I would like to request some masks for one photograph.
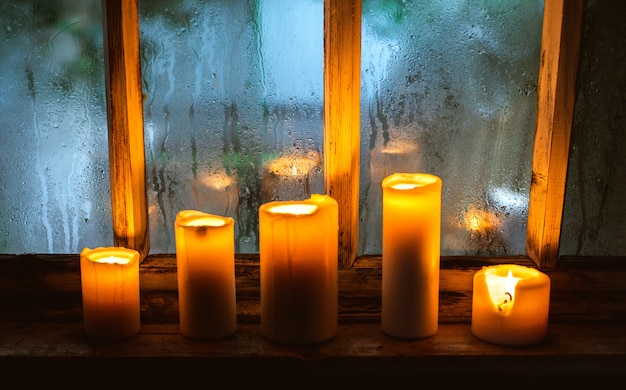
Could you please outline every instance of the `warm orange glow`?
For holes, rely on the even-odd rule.
[[[95,249],[85,248],[80,252],[81,285],[83,304],[83,316],[85,333],[91,337],[115,339],[128,337],[140,332],[139,254],[137,251],[121,247],[100,247]]]
[[[212,174],[205,174],[200,177],[200,181],[205,187],[220,191],[224,191],[233,183],[233,179],[229,176],[224,173],[214,173]]]
[[[312,170],[320,165],[320,158],[319,153],[315,151],[311,151],[305,155],[289,155],[283,156],[269,163],[268,170],[278,176],[286,176],[295,177],[308,175]]]
[[[475,208],[471,208],[465,212],[464,217],[463,224],[465,228],[469,231],[476,232],[486,232],[494,229],[499,225],[499,221],[496,215],[488,211]]]
[[[259,209],[261,325],[264,336],[271,340],[283,343],[298,344],[316,343],[330,339],[336,334],[338,326],[338,203],[327,195],[313,194],[309,199],[301,201],[281,201],[265,203]]]
[[[395,140],[391,140],[384,146],[380,150],[381,153],[385,155],[407,155],[412,153],[416,153],[417,149],[416,145],[410,142]]]
[[[91,260],[98,263],[117,264],[122,264],[120,265],[128,264],[131,260],[131,258],[122,258],[118,257],[110,256],[109,257],[97,258]]]
[[[304,215],[311,215],[317,210],[318,206],[313,204],[299,203],[293,203],[289,204],[279,205],[269,208],[268,212],[279,214]]]
[[[408,190],[413,189],[418,187],[418,185],[417,184],[409,183],[401,183],[391,186],[391,188],[401,190]]]
[[[189,210],[182,210],[177,216],[176,222],[178,226],[187,227],[200,227],[204,226],[213,227],[218,227],[226,225],[229,221],[229,220],[222,217],[204,213],[199,211]]]
[[[471,328],[474,335],[484,340],[498,344],[507,345],[523,345],[535,343],[545,338],[547,333],[550,297],[550,278],[545,274],[535,269],[513,264],[502,264],[483,268],[473,277],[472,320]]]
[[[493,304],[499,311],[507,313],[514,304],[515,292],[516,286],[520,278],[513,276],[512,270],[509,270],[506,277],[496,275],[495,272],[487,273],[486,276],[486,281],[490,297]]]
[[[394,173],[383,179],[382,226],[382,310],[381,325],[384,332],[393,336],[405,338],[419,338],[433,335],[438,330],[438,308],[441,213],[441,179],[433,175],[418,173]]]
[[[236,331],[236,297],[234,251],[234,218],[205,213],[197,210],[182,210],[178,212],[174,225],[175,229],[180,328],[183,335],[195,339],[215,339],[225,337]]]

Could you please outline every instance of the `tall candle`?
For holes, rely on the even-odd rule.
[[[547,335],[550,293],[550,278],[545,274],[535,269],[513,264],[505,264],[488,267],[484,267],[474,275],[473,284],[472,316],[471,329],[474,335],[486,341],[503,345],[524,345],[536,343],[544,339]]]
[[[84,330],[87,335],[94,338],[113,339],[127,338],[136,334],[140,331],[140,301],[139,278],[139,253],[134,250],[118,247],[100,247],[95,249],[85,248],[80,253],[81,286],[82,292]]]
[[[260,247],[261,326],[263,335],[271,341],[289,344],[308,344],[322,342],[334,337],[338,329],[338,204],[334,199],[326,195],[313,194],[309,199],[301,201],[276,201],[263,204],[259,209],[260,227],[259,231]]]
[[[440,249],[441,199],[442,180],[436,176],[419,173],[395,173],[385,178],[382,183],[383,192],[382,229],[382,294],[381,323],[383,332],[396,337],[407,338],[419,338],[431,336],[438,331]]]
[[[214,339],[223,338],[235,333],[237,326],[234,245],[234,220],[229,217],[224,217],[193,210],[183,210],[178,213],[175,222],[176,250],[179,303],[180,332],[187,337],[197,339]]]

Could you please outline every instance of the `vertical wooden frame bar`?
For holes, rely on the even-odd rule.
[[[544,6],[544,15],[540,61],[536,131],[535,135],[526,244],[526,254],[541,268],[554,268],[557,263],[568,162],[575,96],[576,77],[578,61],[583,9],[583,0],[546,0]]]
[[[358,240],[360,145],[360,80],[362,0],[324,0],[324,152],[325,192],[339,203],[339,268],[344,269],[350,268],[357,257]]]
[[[137,0],[102,0],[103,20],[108,128],[108,137],[114,243],[119,246],[137,250],[142,260],[148,255],[149,246],[147,209],[142,97],[139,40],[138,9]]]

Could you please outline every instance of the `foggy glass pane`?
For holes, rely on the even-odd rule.
[[[623,68],[626,58],[626,24],[622,21],[626,11],[626,3],[619,1],[606,2],[592,1],[585,3],[582,40],[580,53],[581,59],[578,71],[577,92],[564,206],[560,248],[560,255],[605,256],[626,256],[626,171],[625,167],[626,145],[626,75]]]
[[[139,2],[144,102],[144,114],[151,253],[175,253],[174,220],[179,210],[192,209],[235,218],[235,249],[237,253],[258,253],[258,207],[266,201],[307,198],[311,193],[323,193],[322,152],[323,112],[323,0],[275,1],[163,1],[143,0]]]
[[[544,1],[519,0],[515,1],[440,1],[403,1],[363,0],[361,116],[360,254],[381,254],[381,181],[386,175],[401,171],[432,173],[442,178],[442,255],[524,255],[537,94],[536,96]]]
[[[30,252],[45,253],[79,253],[84,246],[112,245],[112,237],[102,38],[101,1],[43,0],[0,2],[0,108],[0,252],[13,254]]]

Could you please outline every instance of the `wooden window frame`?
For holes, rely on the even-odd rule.
[[[557,264],[575,94],[575,88],[582,20],[583,0],[545,0],[538,84],[538,96],[525,255],[539,268],[555,268]],[[149,251],[144,145],[140,70],[138,1],[103,0],[107,104],[114,245],[138,249],[143,260]],[[359,192],[361,13],[363,0],[324,0],[324,153],[325,191],[342,205],[339,216],[339,269],[350,269],[357,260]]]
[[[590,378],[596,386],[626,378],[626,303],[625,268],[623,259],[562,258],[556,267],[571,123],[582,6],[582,0],[546,0],[540,66],[537,124],[529,216],[527,256],[489,258],[464,256],[442,259],[440,279],[440,325],[437,334],[426,339],[402,340],[385,335],[380,330],[382,257],[378,256],[356,256],[357,218],[352,216],[358,205],[358,170],[359,104],[358,33],[361,0],[325,0],[325,38],[334,41],[325,45],[325,110],[341,105],[342,111],[328,111],[324,117],[327,178],[324,185],[341,202],[352,202],[341,223],[341,261],[339,273],[339,331],[337,337],[327,343],[293,348],[264,340],[260,328],[260,263],[257,255],[237,255],[235,260],[239,330],[232,337],[212,342],[197,342],[180,336],[176,260],[172,254],[148,256],[148,232],[145,205],[142,113],[139,74],[137,0],[104,0],[106,26],[107,96],[111,145],[111,177],[116,245],[134,246],[145,258],[140,270],[142,331],[131,339],[108,342],[89,340],[83,335],[81,286],[78,255],[47,254],[0,255],[0,304],[2,308],[0,355],[4,381],[27,385],[76,384],[118,385],[130,378],[143,387],[160,386],[169,381],[179,387],[222,378],[231,382],[245,380],[255,387],[263,377],[276,384],[278,379],[319,380],[322,386],[343,375],[351,385],[372,384],[372,374],[387,374],[381,384],[388,386],[397,378],[403,385],[408,375],[427,383],[466,383],[490,380],[555,379],[560,386],[581,385],[581,379]],[[472,335],[470,325],[474,274],[483,266],[506,262],[545,268],[551,279],[550,325],[547,341],[526,347],[509,348],[481,341]]]

